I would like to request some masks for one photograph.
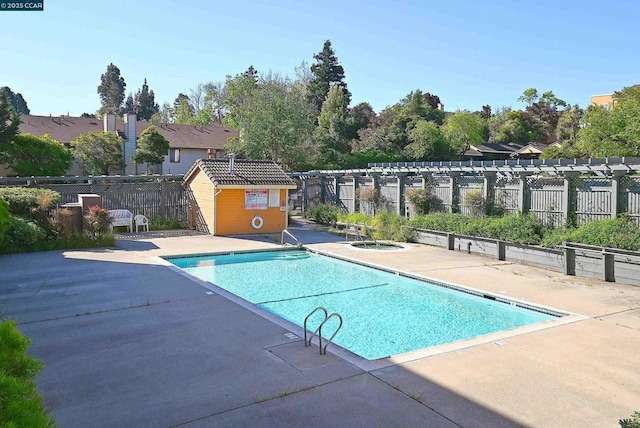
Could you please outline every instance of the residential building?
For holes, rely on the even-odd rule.
[[[98,132],[109,131],[118,133],[124,140],[123,150],[125,170],[123,174],[132,175],[146,172],[148,166],[135,164],[132,160],[140,133],[152,125],[169,141],[170,149],[163,163],[155,169],[155,172],[165,174],[185,174],[198,158],[221,158],[224,153],[224,146],[229,138],[239,134],[231,128],[209,125],[205,126],[158,123],[137,120],[135,114],[127,114],[121,119],[112,114],[105,114],[102,119],[65,116],[47,116],[21,115],[20,133],[30,133],[36,135],[48,134],[54,139],[64,144],[68,145],[80,135],[90,132]],[[83,173],[75,164],[67,175],[78,175]]]

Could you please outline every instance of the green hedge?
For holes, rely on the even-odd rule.
[[[0,197],[0,248],[2,248],[4,242],[6,237],[7,232],[10,228],[13,223],[13,218],[10,213],[8,207],[8,203],[4,199]]]
[[[571,229],[560,229],[548,231],[541,244],[546,247],[555,247],[560,245],[564,242],[572,242],[590,245],[621,249],[635,251],[640,251],[640,229],[631,221],[625,217],[614,218],[596,221],[584,224],[577,228]]]

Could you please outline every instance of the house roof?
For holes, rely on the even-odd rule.
[[[275,162],[267,160],[248,160],[238,159],[234,160],[234,174],[230,173],[230,161],[219,159],[198,159],[191,167],[184,176],[183,183],[187,183],[195,172],[202,171],[217,187],[238,187],[275,186],[283,188],[297,188],[296,184]]]
[[[531,142],[521,147],[517,150],[515,150],[514,154],[534,154],[539,155],[547,148],[553,146],[559,146],[559,144],[557,143],[533,142]]]
[[[149,126],[154,125],[157,129],[169,142],[171,148],[215,149],[219,150],[223,149],[229,137],[238,136],[238,132],[230,128],[214,126],[202,126],[171,124],[156,124],[146,121],[136,121],[136,132],[137,136]],[[100,132],[104,130],[103,119],[63,116],[47,116],[21,115],[20,132],[38,135],[50,134],[52,138],[63,143],[69,143],[74,140],[80,135],[90,132]],[[116,120],[116,131],[122,135],[125,123],[121,120]]]

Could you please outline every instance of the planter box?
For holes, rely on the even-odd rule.
[[[543,268],[564,273],[570,275],[599,278],[608,281],[640,286],[640,253],[636,252],[569,243],[561,250],[544,248],[537,246],[508,243],[494,239],[451,234],[446,232],[422,229],[415,229],[416,235],[415,239],[417,243],[446,248],[453,250],[466,252]]]

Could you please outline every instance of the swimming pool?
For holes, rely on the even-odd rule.
[[[463,292],[450,285],[429,283],[405,276],[325,256],[304,250],[268,251],[184,257],[167,257],[166,260],[194,276],[226,290],[299,326],[310,312],[320,306],[342,315],[345,324],[332,342],[368,360],[373,360],[424,348],[554,319],[562,314],[535,308],[528,309],[514,303],[481,293]],[[318,314],[310,319],[308,327],[312,332],[324,318]],[[328,324],[324,330],[328,336],[338,324]]]

